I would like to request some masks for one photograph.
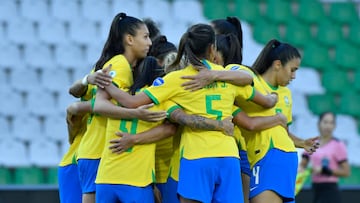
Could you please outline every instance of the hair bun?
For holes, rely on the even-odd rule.
[[[274,40],[272,47],[272,48],[276,48],[276,47],[280,46],[281,42],[277,40]]]
[[[188,31],[188,37],[189,39],[194,37],[194,34],[190,31]]]
[[[119,15],[120,20],[121,20],[127,16],[126,13],[121,12]]]

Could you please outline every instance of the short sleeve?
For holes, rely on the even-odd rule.
[[[347,152],[345,144],[343,142],[339,141],[338,144],[335,155],[336,160],[338,163],[347,160]]]

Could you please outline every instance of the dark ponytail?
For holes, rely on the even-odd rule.
[[[228,17],[225,19],[220,19],[214,20],[211,22],[214,26],[214,27],[216,34],[228,34],[232,33],[233,34],[237,37],[239,44],[241,56],[241,59],[239,64],[241,64],[242,60],[243,46],[243,37],[242,28],[240,20],[236,17]]]
[[[215,34],[213,30],[210,25],[202,24],[196,24],[189,28],[186,33],[182,35],[178,48],[178,53],[176,58],[174,62],[171,66],[178,66],[184,54],[185,60],[194,66],[203,66],[201,59],[207,59],[207,52],[210,46],[214,44],[215,40]]]
[[[217,35],[216,38],[217,50],[221,53],[223,57],[224,65],[225,66],[229,64],[241,64],[241,62],[242,58],[240,48],[239,50],[240,45],[237,38],[234,34],[227,34],[225,35]]]
[[[301,58],[299,51],[295,48],[289,44],[285,43],[281,43],[281,42],[275,39],[271,39],[265,46],[255,61],[252,67],[257,73],[261,75],[262,74],[266,72],[275,60],[280,60],[282,65],[284,65],[289,61],[295,58]]]
[[[125,52],[125,48],[123,44],[124,35],[129,34],[135,37],[137,29],[139,29],[141,25],[145,24],[140,20],[134,17],[128,16],[124,13],[118,13],[113,19],[110,29],[108,37],[106,41],[100,57],[96,63],[95,67],[95,71],[96,71],[103,68],[104,64],[113,57],[117,55],[122,54]]]

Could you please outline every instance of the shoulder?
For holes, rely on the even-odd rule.
[[[341,140],[339,138],[333,137],[331,141],[333,144],[338,145],[345,146],[345,143]]]
[[[130,65],[127,60],[123,55],[119,54],[120,55],[116,55],[111,58],[104,66],[106,66],[108,64],[112,64],[114,66],[121,65],[125,65],[130,67]]]

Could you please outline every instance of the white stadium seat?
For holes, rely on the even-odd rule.
[[[80,12],[80,7],[78,3],[78,1],[58,0],[52,0],[52,2],[50,6],[50,10],[53,16],[58,19],[64,22],[69,22],[73,20],[75,18],[77,18]]]
[[[27,114],[26,114],[19,116],[15,117],[15,118],[12,123],[12,137],[19,141],[27,143],[31,142],[40,138],[43,137],[42,129],[40,120],[36,117],[33,117]]]
[[[297,91],[301,92],[305,94],[321,94],[325,92],[324,88],[322,87],[319,73],[314,69],[309,68],[305,67],[300,67],[296,72],[296,79],[295,79],[290,83],[289,88],[295,91]]]
[[[35,26],[33,22],[28,19],[24,18],[16,18],[16,19],[9,22],[8,27],[8,37],[11,42],[22,45],[39,43],[38,42],[38,38],[35,32]]]
[[[29,92],[27,99],[26,105],[25,107],[31,115],[43,117],[44,116],[52,116],[58,113],[56,107],[56,102],[54,94],[44,89],[38,89],[37,91],[35,90]]]
[[[55,61],[54,65],[59,65],[61,68],[70,69],[82,67],[84,64],[85,59],[84,54],[80,46],[76,45],[72,43],[67,43],[63,44],[59,44],[57,47],[56,45],[55,54]]]
[[[17,115],[22,112],[23,113],[25,112],[23,110],[19,111],[19,107],[23,107],[24,103],[24,99],[22,95],[20,93],[13,91],[9,88],[5,88],[1,87],[0,90],[0,96],[1,94],[3,98],[7,98],[3,100],[0,106],[0,114],[4,116],[8,116],[13,117],[17,116]]]
[[[13,139],[9,139],[1,142],[0,143],[0,152],[1,156],[0,157],[0,161],[1,165],[3,165],[7,167],[23,167],[30,166],[30,163],[28,157],[28,153],[26,147],[23,143]]]
[[[21,56],[19,48],[12,43],[8,42],[6,43],[0,43],[0,52],[0,59],[1,59],[0,63],[0,67],[3,69],[21,69],[22,67],[21,65],[20,67]]]
[[[44,122],[44,133],[47,139],[62,143],[63,142],[67,141],[68,135],[67,127],[66,118],[64,115],[58,114],[57,115],[49,117],[46,118]]]
[[[79,20],[80,19],[75,19],[70,22],[69,33],[69,39],[78,44],[86,46],[88,44],[94,43],[100,36],[100,29],[97,29],[96,25],[94,22],[83,19]]]
[[[44,139],[40,139],[32,141],[29,146],[29,159],[30,163],[36,166],[41,167],[52,167],[57,165],[60,161],[60,154],[59,149],[57,145],[54,141],[43,138]]]
[[[38,70],[32,69],[26,68],[28,69],[15,69],[11,71],[10,84],[14,89],[20,92],[25,93],[30,91],[34,91],[39,88],[40,82],[40,76]]]
[[[46,18],[46,20],[43,20],[39,25],[39,40],[48,44],[57,45],[62,44],[67,42],[68,34],[66,30],[66,28],[65,23],[53,17],[49,18]]]
[[[48,0],[21,0],[20,7],[20,12],[23,18],[29,19],[35,22],[40,22],[45,19],[50,15],[49,12],[47,1]]]
[[[118,0],[116,0],[112,2],[114,4],[111,6],[112,10],[112,17],[121,12],[125,12],[127,15],[132,16],[139,18],[143,17],[142,16],[141,10],[139,5],[139,1],[138,0],[124,1]]]
[[[51,92],[60,94],[62,92],[67,92],[72,82],[71,78],[70,77],[69,71],[65,69],[58,68],[56,69],[45,69],[42,71],[41,80],[42,87],[47,90]]]
[[[2,0],[4,1],[0,1],[0,11],[1,15],[0,16],[0,22],[8,22],[14,20],[15,17],[19,15],[17,7],[16,1],[10,0]]]
[[[95,23],[99,23],[111,21],[112,16],[111,13],[111,6],[108,1],[90,0],[82,0],[81,8],[80,8],[82,16],[87,20]]]
[[[36,44],[30,44],[26,46],[25,45],[24,53],[25,57],[24,58],[26,64],[31,67],[37,69],[35,68],[46,69],[53,69],[55,68],[53,55],[49,46],[45,44],[41,44],[40,43]]]

